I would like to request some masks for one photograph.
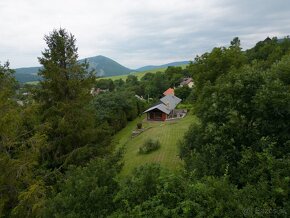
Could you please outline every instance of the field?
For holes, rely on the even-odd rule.
[[[159,71],[162,72],[163,72],[168,68],[160,68],[156,69],[142,72],[133,72],[129,74],[116,76],[107,77],[103,77],[97,78],[97,80],[104,79],[112,79],[114,81],[120,79],[124,80],[125,81],[128,75],[133,75],[137,76],[138,80],[140,80],[145,74],[150,72],[151,73],[155,73]],[[35,81],[31,82],[26,82],[26,84],[37,85],[38,83],[38,81]]]
[[[178,145],[180,140],[181,140],[191,124],[196,121],[195,116],[189,114],[184,118],[176,121],[158,122],[149,122],[144,120],[145,117],[138,118],[127,125],[127,127],[122,130],[116,135],[114,139],[118,145],[117,147],[125,146],[124,163],[124,167],[120,175],[127,175],[136,167],[148,163],[160,163],[162,166],[172,170],[176,170],[180,168],[182,164],[182,160],[178,157],[179,153],[179,149]],[[143,145],[144,141],[149,138],[156,139],[160,141],[161,145],[160,149],[149,154],[138,154],[139,147]],[[142,122],[144,128],[150,128],[139,135],[131,139],[131,132],[135,129],[138,122]]]
[[[25,82],[25,84],[34,85],[36,85],[40,82],[38,81],[32,81],[30,82]]]
[[[117,76],[105,77],[101,77],[96,80],[105,79],[112,79],[113,81],[116,80],[120,79],[125,80],[128,76],[129,75],[133,75],[137,76],[138,80],[139,80],[147,73],[155,73],[159,71],[162,72],[163,72],[168,68],[157,68],[159,69],[155,69],[141,72],[133,72],[129,74]],[[35,81],[31,82],[26,82],[26,84],[37,85],[38,83],[38,81]],[[188,65],[183,65],[179,66],[183,68],[183,69]]]
[[[155,73],[159,71],[163,72],[168,68],[160,68],[156,69],[142,72],[133,72],[129,74],[123,75],[114,76],[106,77],[102,77],[97,79],[112,79],[113,81],[116,80],[120,79],[125,80],[126,80],[127,76],[129,75],[133,75],[138,76],[136,77],[140,80],[145,74],[150,72],[151,73]]]
[[[137,76],[138,80],[139,80],[147,73],[155,73],[159,71],[162,72],[163,72],[168,68],[157,68],[159,69],[155,69],[141,72],[133,72],[127,75],[114,76],[108,77],[102,77],[97,79],[112,79],[113,81],[116,80],[121,79],[126,80],[127,76],[129,75],[133,75]],[[183,68],[183,69],[188,65],[183,65],[179,66]]]

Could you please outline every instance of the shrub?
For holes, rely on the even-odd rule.
[[[139,153],[142,154],[146,154],[151,153],[151,152],[156,150],[160,148],[160,142],[158,140],[148,139],[144,142],[143,147],[142,145],[139,149]]]
[[[142,129],[142,123],[137,123],[137,129]]]

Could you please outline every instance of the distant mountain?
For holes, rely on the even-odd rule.
[[[99,55],[99,56],[92,57],[86,58],[89,64],[89,69],[93,69],[97,71],[97,75],[100,76],[112,76],[129,74],[130,72],[135,71],[128,68],[127,68],[113,60],[107,57]],[[85,59],[81,59],[80,61],[81,63],[85,61]]]
[[[98,55],[100,56],[91,57],[84,59],[79,60],[80,64],[87,60],[89,64],[89,70],[95,69],[97,73],[97,76],[108,76],[123,75],[128,74],[134,70],[125,67],[113,60],[104,56]],[[30,67],[26,68],[19,68],[15,69],[15,76],[18,81],[22,83],[33,81],[37,81],[41,79],[42,78],[37,75],[38,72],[41,67]]]
[[[169,66],[179,66],[189,64],[190,61],[180,61],[178,62],[174,62],[166,64],[160,65],[150,65],[146,66],[136,69],[136,71],[145,71],[161,68],[165,68]]]
[[[29,67],[25,68],[19,68],[15,69],[15,76],[16,80],[17,80],[21,83],[36,81],[40,80],[42,78],[37,75],[37,74],[40,68],[42,67]]]

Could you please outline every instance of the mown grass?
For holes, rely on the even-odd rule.
[[[156,122],[149,122],[144,120],[145,116],[143,116],[129,123],[126,128],[117,133],[114,138],[117,143],[117,147],[125,146],[124,162],[124,166],[120,176],[124,176],[130,174],[135,167],[149,163],[160,163],[162,166],[171,170],[176,170],[180,168],[183,164],[179,156],[179,142],[183,137],[185,133],[193,122],[196,122],[196,117],[188,114],[185,118],[176,121]],[[148,154],[138,154],[139,149],[148,137],[160,141],[161,146],[158,150]],[[149,128],[139,135],[133,138],[131,136],[132,131],[136,128],[136,124],[143,120],[143,128]]]

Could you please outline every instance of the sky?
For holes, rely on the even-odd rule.
[[[236,36],[240,38],[242,48],[247,49],[255,45],[258,41],[263,40],[267,37],[284,37],[290,34],[290,2],[286,0],[160,0],[39,0],[0,0],[0,63],[9,60],[11,68],[39,66],[38,58],[46,47],[44,36],[49,34],[53,29],[64,28],[76,37],[79,57],[84,58],[99,55],[103,55],[113,59],[123,65],[133,69],[147,65],[158,65],[176,61],[193,60],[196,55],[200,55],[218,46],[228,46],[231,40]]]

